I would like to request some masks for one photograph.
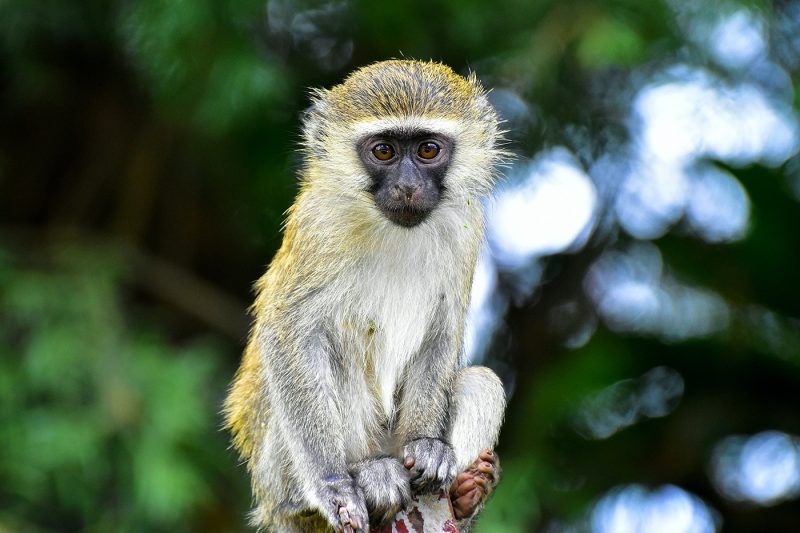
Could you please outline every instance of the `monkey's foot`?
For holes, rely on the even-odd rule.
[[[480,505],[492,491],[498,479],[497,457],[490,449],[484,449],[468,469],[457,476],[450,488],[450,496],[455,517],[459,520],[472,516]]]

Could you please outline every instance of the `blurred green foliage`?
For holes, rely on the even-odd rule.
[[[211,506],[229,497],[224,494],[230,487],[241,488],[233,474],[234,463],[225,451],[226,437],[218,432],[217,407],[227,378],[219,373],[219,356],[225,352],[216,341],[198,339],[191,342],[169,342],[161,328],[143,325],[131,326],[120,257],[104,248],[88,250],[76,246],[53,249],[44,263],[32,268],[4,252],[0,261],[0,375],[0,440],[4,447],[0,459],[0,502],[0,525],[25,532],[41,528],[58,530],[85,529],[95,531],[192,530],[191,524]]]

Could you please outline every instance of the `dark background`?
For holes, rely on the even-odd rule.
[[[505,476],[477,531],[707,532],[796,531],[800,520],[800,174],[797,89],[800,66],[800,1],[718,2],[615,0],[473,0],[381,3],[361,1],[0,1],[0,531],[244,531],[249,498],[246,473],[220,430],[219,408],[246,337],[251,288],[280,243],[282,214],[295,196],[299,114],[307,104],[307,87],[334,85],[355,67],[391,57],[434,59],[479,75],[506,121],[516,160],[505,172],[489,221],[489,242],[476,285],[471,355],[501,373],[511,398],[499,449]]]

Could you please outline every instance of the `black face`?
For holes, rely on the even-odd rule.
[[[453,142],[450,138],[425,132],[412,134],[385,132],[383,134],[369,137],[358,143],[359,154],[371,180],[370,190],[378,207],[390,221],[406,227],[413,227],[422,222],[438,204],[444,191],[443,180],[449,165],[454,146]]]

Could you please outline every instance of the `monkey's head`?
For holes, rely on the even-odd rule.
[[[416,227],[436,211],[462,208],[488,192],[492,184],[495,167],[505,154],[498,146],[500,135],[497,116],[475,76],[463,78],[441,63],[407,60],[393,60],[373,64],[355,71],[343,83],[328,90],[314,91],[312,107],[306,112],[304,123],[304,151],[306,155],[305,187],[326,189],[340,198],[354,201],[341,203],[352,215],[367,217],[380,216],[394,224],[406,227]]]

